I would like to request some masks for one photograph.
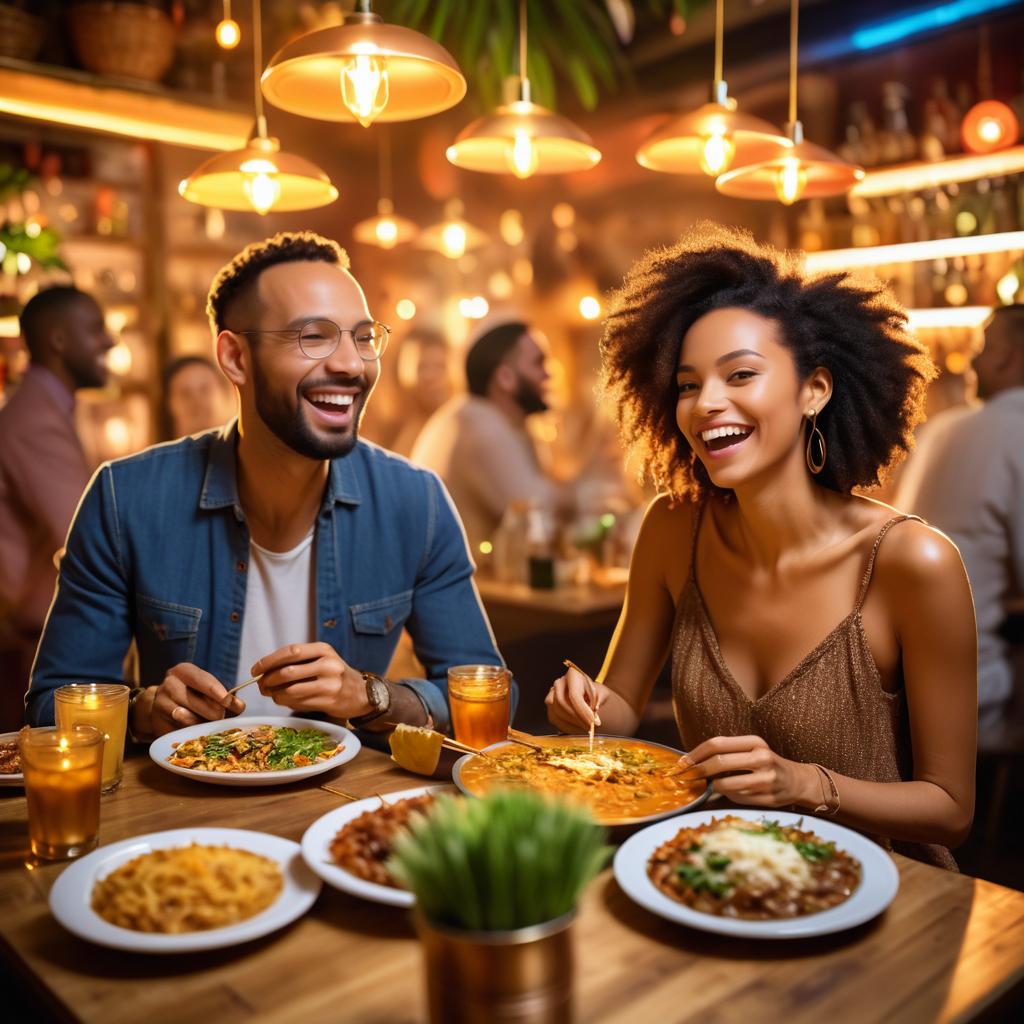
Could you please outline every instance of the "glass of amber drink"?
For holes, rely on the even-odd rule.
[[[51,728],[22,729],[19,740],[28,813],[28,828],[31,851],[38,858],[56,860],[76,857],[93,849],[98,842],[101,775],[104,744],[104,734],[92,726],[80,726],[69,729]]]
[[[455,739],[477,749],[506,740],[510,717],[510,690],[511,674],[506,668],[488,665],[465,665],[448,668],[448,691]]]

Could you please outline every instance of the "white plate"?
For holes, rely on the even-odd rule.
[[[837,932],[858,926],[880,914],[894,899],[899,885],[898,871],[890,855],[873,841],[840,825],[811,816],[772,810],[721,809],[716,811],[702,811],[660,822],[633,835],[619,848],[614,859],[614,875],[619,884],[631,899],[653,913],[697,929],[733,936],[772,939],[803,938]],[[684,827],[696,827],[731,814],[750,821],[773,820],[785,826],[798,826],[834,843],[861,862],[862,878],[859,887],[845,902],[827,910],[795,918],[776,921],[738,920],[696,911],[668,897],[656,887],[647,874],[648,861],[654,850]]]
[[[23,775],[20,771],[16,773],[0,773],[0,787],[19,787],[23,786]],[[18,731],[0,734],[0,742],[7,742],[16,741],[18,737]]]
[[[598,823],[607,827],[640,825],[676,816],[699,807],[707,800],[712,791],[712,782],[708,780],[702,793],[689,802],[667,810],[647,815],[615,817],[598,814],[591,809]],[[647,746],[667,750],[681,758],[683,751],[662,744],[647,740],[640,740],[635,737],[607,735],[597,735],[594,742],[599,746],[605,743],[612,745],[617,741],[626,741],[632,743],[641,743]],[[462,770],[477,755],[473,754],[465,754],[456,761],[452,769],[453,782],[461,792],[469,796],[475,796],[462,781]],[[535,736],[534,739],[567,741],[572,745],[581,746],[590,740],[588,735],[556,735]],[[484,748],[485,751],[513,746],[512,742],[500,742]]]
[[[352,760],[362,747],[357,736],[346,728],[332,723],[287,716],[271,717],[258,717],[254,716],[206,722],[165,734],[151,743],[149,753],[152,760],[166,770],[199,781],[228,786],[267,786],[294,782],[329,771]],[[261,725],[300,729],[314,728],[327,734],[344,744],[344,748],[332,758],[307,766],[277,771],[228,773],[191,769],[171,764],[166,760],[173,754],[173,745],[198,737],[234,728],[251,729]]]
[[[394,888],[367,881],[337,865],[331,858],[329,847],[336,835],[345,825],[365,812],[380,808],[380,798],[373,796],[336,808],[315,821],[305,832],[301,841],[302,856],[310,869],[333,887],[368,900],[396,907],[411,907],[414,903],[414,895],[406,890]],[[434,785],[381,795],[384,801],[392,803],[433,791],[451,791],[450,787]]]
[[[107,947],[138,952],[162,954],[198,951],[232,946],[264,936],[296,920],[311,907],[320,891],[321,883],[305,866],[298,843],[275,836],[254,831],[226,828],[186,828],[144,835],[99,848],[71,865],[59,876],[50,893],[50,909],[60,924],[79,937]],[[93,886],[116,869],[134,858],[154,850],[189,846],[193,844],[226,846],[264,856],[279,863],[285,883],[277,900],[263,912],[236,924],[214,929],[178,934],[138,932],[111,924],[94,912],[90,905]]]

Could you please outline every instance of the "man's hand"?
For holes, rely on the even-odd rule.
[[[182,663],[172,668],[157,687],[153,687],[154,694],[151,699],[147,694],[137,702],[133,731],[139,734],[148,734],[156,737],[177,729],[207,721],[223,719],[227,713],[238,714],[245,710],[245,703],[235,695],[229,695],[223,685],[211,674],[190,663]]]
[[[262,658],[253,665],[251,671],[253,676],[262,676],[258,684],[260,691],[280,705],[298,711],[318,711],[339,719],[348,719],[368,714],[372,709],[367,696],[365,683],[361,673],[346,663],[329,644],[322,642],[287,645]]]

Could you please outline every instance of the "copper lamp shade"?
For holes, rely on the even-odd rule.
[[[756,163],[771,159],[782,148],[792,144],[768,121],[736,111],[734,100],[728,98],[724,80],[714,83],[712,101],[690,112],[672,119],[647,140],[636,153],[636,160],[641,166],[655,171],[685,175],[704,176],[715,173],[715,169],[703,166],[708,139],[730,139],[733,150],[725,167]]]
[[[250,139],[244,148],[215,155],[203,163],[187,178],[180,182],[178,192],[184,199],[205,206],[236,211],[278,212],[310,209],[326,205],[338,198],[338,190],[320,168],[301,157],[281,151],[277,138],[257,136]],[[261,203],[260,189],[268,190]]]
[[[715,183],[717,190],[725,195],[749,199],[782,201],[787,205],[799,199],[825,197],[844,193],[865,177],[865,169],[849,163],[822,147],[803,140],[802,122],[796,121],[786,125],[791,147],[778,147],[773,157],[749,165],[739,166],[719,176]]]
[[[275,54],[262,74],[262,90],[265,98],[283,110],[306,117],[341,122],[362,120],[343,101],[343,75],[355,60],[371,61],[382,71],[386,66],[385,101],[371,119],[386,122],[411,120],[435,114],[454,106],[466,94],[467,84],[454,58],[440,45],[419,32],[400,26],[385,23],[373,13],[349,14],[343,25],[313,31],[287,44]]]
[[[589,135],[570,121],[527,99],[521,99],[500,107],[491,115],[480,118],[463,129],[445,153],[449,161],[460,168],[482,172],[503,174],[514,173],[523,178],[533,174],[556,174],[589,170],[601,160],[601,153],[594,145]],[[527,145],[527,151],[522,162],[516,165],[516,144]]]

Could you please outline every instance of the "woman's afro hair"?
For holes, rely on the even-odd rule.
[[[801,268],[800,256],[758,243],[747,231],[706,221],[698,223],[674,245],[649,251],[631,268],[613,302],[601,343],[603,393],[614,405],[623,439],[642,476],[675,496],[697,499],[716,488],[676,424],[676,369],[684,336],[697,319],[714,309],[741,307],[776,322],[781,340],[791,352],[801,381],[820,366],[830,370],[834,393],[817,420],[827,444],[827,462],[815,481],[842,494],[878,484],[911,447],[914,427],[923,417],[924,395],[935,369],[926,347],[908,332],[906,312],[882,282],[841,273],[810,275]]]

